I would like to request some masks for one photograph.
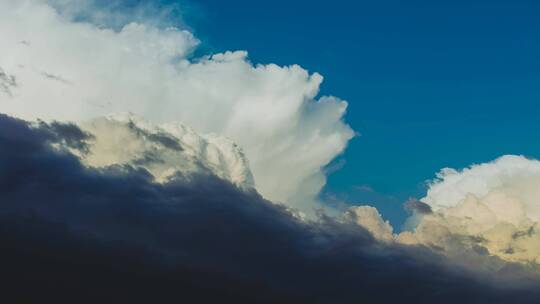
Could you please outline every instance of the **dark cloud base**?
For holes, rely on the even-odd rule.
[[[244,191],[212,175],[178,176],[165,184],[155,184],[147,172],[128,167],[112,167],[101,170],[84,168],[73,154],[52,147],[50,143],[59,143],[84,152],[91,137],[70,125],[40,123],[31,127],[27,122],[0,115],[0,300],[5,303],[215,303],[477,303],[537,303],[540,293],[532,288],[497,288],[462,270],[449,268],[442,257],[424,248],[403,247],[380,244],[358,226],[336,222],[323,216],[318,222],[308,223],[297,220],[286,210],[265,200],[255,192]]]

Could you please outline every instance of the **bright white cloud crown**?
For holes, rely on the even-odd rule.
[[[176,28],[160,28],[144,23],[129,23],[117,30],[85,22],[74,22],[68,14],[75,5],[69,5],[64,1],[52,1],[63,10],[58,11],[45,0],[26,0],[20,1],[2,0],[0,4],[0,48],[2,52],[0,65],[6,76],[16,78],[16,83],[2,82],[0,97],[0,111],[27,119],[36,118],[81,121],[120,112],[131,112],[155,124],[183,122],[201,134],[217,134],[232,140],[241,146],[247,156],[257,189],[269,199],[294,204],[312,204],[326,180],[322,168],[343,151],[354,133],[342,120],[347,107],[346,102],[334,97],[317,97],[322,78],[319,74],[311,74],[297,65],[282,67],[273,64],[255,65],[249,62],[245,51],[226,52],[192,60],[188,56],[199,42],[190,32]]]

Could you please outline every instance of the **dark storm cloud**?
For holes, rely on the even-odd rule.
[[[0,298],[15,297],[19,302],[122,303],[376,303],[535,303],[539,294],[536,290],[524,288],[503,289],[484,284],[458,268],[452,269],[446,266],[443,258],[424,248],[391,246],[378,243],[366,231],[355,225],[339,223],[322,215],[318,222],[308,223],[296,219],[283,207],[268,202],[255,192],[241,190],[230,183],[208,174],[177,176],[165,184],[155,184],[148,172],[119,166],[99,170],[84,168],[74,155],[51,148],[50,143],[57,142],[79,146],[87,138],[69,127],[41,124],[33,127],[23,121],[0,115],[0,280]]]
[[[79,127],[72,123],[62,123],[58,122],[46,123],[40,120],[39,125],[39,129],[44,132],[48,132],[48,140],[54,142],[61,143],[66,146],[70,148],[78,150],[82,152],[88,152],[88,141],[92,139],[93,135],[90,134],[81,130]]]

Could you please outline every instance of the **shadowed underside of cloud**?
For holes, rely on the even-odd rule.
[[[451,268],[444,258],[422,247],[406,247],[378,242],[365,230],[350,222],[329,219],[323,216],[316,222],[305,222],[296,218],[285,208],[265,200],[253,190],[242,189],[209,173],[177,174],[164,183],[154,183],[149,172],[127,166],[112,166],[94,169],[83,166],[78,158],[61,147],[68,145],[72,149],[83,149],[91,134],[76,132],[73,125],[30,124],[7,116],[0,116],[0,240],[0,262],[2,281],[0,297],[31,301],[51,300],[77,302],[150,302],[295,303],[380,303],[392,301],[413,301],[419,303],[483,303],[534,302],[539,293],[527,286],[500,287],[462,268]]]

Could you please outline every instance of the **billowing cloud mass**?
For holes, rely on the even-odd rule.
[[[0,84],[0,108],[3,112],[28,119],[51,119],[82,121],[119,112],[131,112],[155,124],[170,123],[183,123],[201,134],[215,133],[231,139],[243,149],[248,159],[257,189],[268,199],[295,204],[306,203],[310,206],[326,180],[322,168],[345,149],[354,132],[342,121],[348,103],[333,97],[318,97],[319,87],[323,79],[319,74],[310,74],[299,66],[255,65],[248,61],[246,51],[227,52],[193,59],[189,56],[199,42],[190,32],[175,28],[159,28],[143,22],[126,24],[120,28],[72,20],[71,9],[79,4],[66,5],[66,1],[51,1],[63,9],[59,13],[45,0],[1,0],[0,5],[0,40],[2,74],[17,80],[16,86],[4,80]]]
[[[464,252],[493,256],[505,261],[516,262],[532,265],[537,269],[540,262],[540,236],[539,232],[540,208],[538,201],[540,194],[540,161],[528,159],[522,156],[507,155],[489,163],[474,165],[461,171],[448,168],[441,171],[430,185],[426,197],[418,201],[411,201],[406,204],[413,212],[411,219],[414,229],[393,236],[391,226],[384,222],[376,210],[368,207],[355,207],[349,212],[358,218],[358,223],[380,240],[393,240],[405,244],[422,244],[444,252],[450,256],[463,258]],[[501,264],[493,267],[506,267],[505,263]]]
[[[207,171],[178,173],[162,183],[156,183],[148,171],[129,164],[91,168],[84,166],[72,152],[85,153],[97,135],[83,131],[75,125],[55,122],[34,124],[0,115],[0,146],[10,149],[0,149],[0,259],[1,274],[0,298],[28,302],[50,301],[72,303],[120,302],[141,303],[155,302],[238,303],[385,303],[399,301],[422,303],[488,302],[493,303],[534,303],[540,295],[533,287],[540,282],[538,274],[523,266],[509,264],[505,269],[488,271],[451,263],[441,255],[425,247],[378,241],[356,221],[379,215],[374,209],[364,208],[341,219],[333,219],[322,215],[317,220],[305,221],[293,216],[285,207],[265,200],[252,189],[241,188]],[[485,266],[497,263],[491,256],[480,256]],[[370,226],[386,232],[386,224],[370,222]]]
[[[376,208],[368,206],[362,206],[356,207],[350,209],[345,215],[347,217],[351,220],[371,233],[376,239],[387,242],[393,240],[394,237],[392,233],[393,232],[393,228],[388,221],[384,221]]]
[[[85,122],[81,127],[87,132],[93,135],[88,144],[88,149],[78,154],[83,162],[88,166],[100,168],[115,165],[128,165],[142,168],[149,171],[157,182],[164,182],[178,174],[183,174],[207,172],[245,188],[253,188],[254,184],[248,161],[239,147],[226,138],[215,136],[200,136],[192,129],[179,123],[157,126],[151,124],[138,117],[124,114],[100,118]]]
[[[75,303],[88,302],[288,303],[383,303],[399,301],[421,303],[537,303],[540,296],[540,237],[537,231],[540,218],[540,162],[519,156],[507,156],[462,170],[444,169],[430,185],[426,198],[409,200],[404,206],[411,212],[407,231],[398,233],[374,207],[356,206],[341,214],[330,216],[317,208],[317,194],[325,183],[324,167],[344,150],[354,133],[343,120],[348,103],[335,97],[319,97],[322,76],[295,65],[284,67],[251,63],[245,51],[227,52],[194,58],[192,53],[200,42],[188,31],[149,20],[143,11],[131,23],[128,15],[116,16],[111,6],[101,12],[90,0],[0,0],[0,113],[0,138],[0,264],[2,280],[0,297],[13,296],[31,302],[56,296]]]
[[[432,183],[426,197],[421,200],[431,206],[435,212],[423,217],[417,229],[416,236],[420,242],[432,244],[446,248],[459,244],[469,246],[506,260],[527,263],[540,263],[540,237],[538,224],[540,219],[540,162],[520,156],[509,156],[499,158],[492,162],[473,166],[462,171],[445,169],[440,172],[437,180]]]

